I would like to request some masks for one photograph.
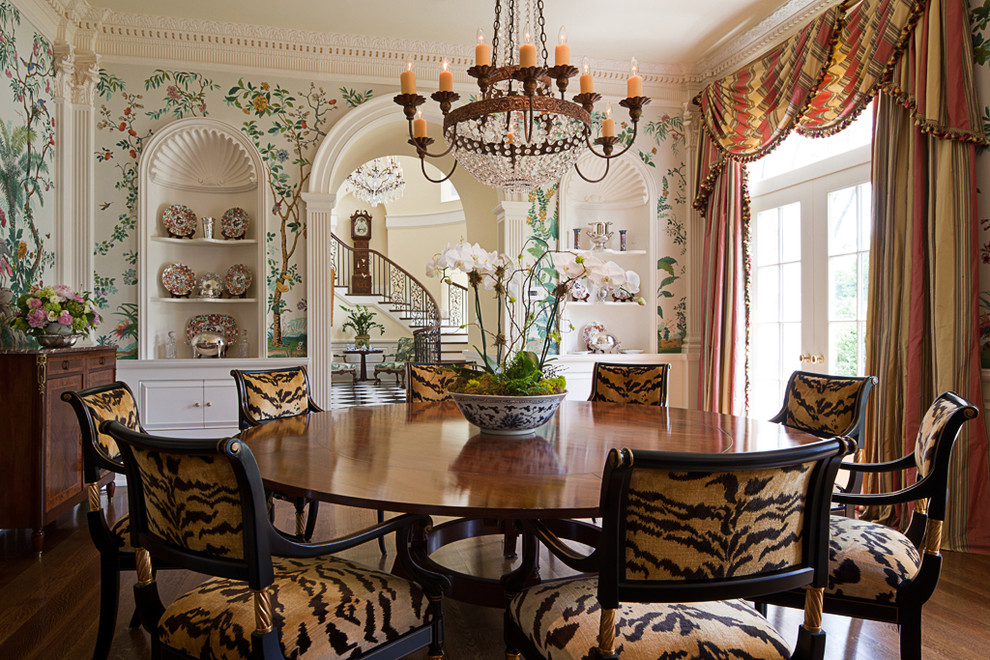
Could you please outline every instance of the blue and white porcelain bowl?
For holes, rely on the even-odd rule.
[[[556,394],[533,396],[504,396],[469,394],[449,392],[450,396],[466,419],[487,434],[502,435],[528,435],[547,422],[556,412],[560,404],[566,396],[566,392]]]

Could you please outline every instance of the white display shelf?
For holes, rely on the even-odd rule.
[[[155,236],[150,239],[155,242],[178,245],[198,247],[214,247],[218,246],[229,247],[235,247],[239,245],[257,245],[257,239],[231,239],[179,238],[160,236]]]
[[[643,306],[633,302],[624,302],[610,301],[600,302],[578,301],[572,301],[567,303],[568,307],[576,306],[581,307],[613,306],[618,306],[636,308]]]
[[[165,303],[186,304],[200,303],[217,304],[241,303],[248,304],[254,304],[258,302],[257,298],[178,298],[154,297],[151,302]]]
[[[612,255],[647,255],[647,250],[626,250],[624,251],[607,248],[599,251],[586,249],[569,249],[564,251],[572,252],[576,254],[584,256],[591,255],[607,254]]]

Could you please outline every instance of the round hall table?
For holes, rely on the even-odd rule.
[[[243,431],[241,435],[256,457],[265,485],[278,492],[371,509],[457,517],[434,528],[414,556],[434,571],[444,569],[428,558],[439,547],[458,540],[505,531],[505,522],[528,518],[560,521],[575,540],[589,542],[594,529],[568,520],[597,516],[604,461],[610,448],[623,448],[706,453],[742,453],[783,448],[819,441],[814,436],[770,422],[694,410],[636,405],[564,401],[558,413],[533,435],[520,437],[487,436],[467,422],[451,401],[346,408],[278,420]],[[452,597],[480,604],[496,604],[503,596],[498,582],[444,570],[453,579]]]

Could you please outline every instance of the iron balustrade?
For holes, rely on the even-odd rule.
[[[372,278],[369,295],[377,297],[397,311],[413,330],[415,349],[415,361],[420,362],[439,362],[441,357],[440,340],[440,318],[439,307],[435,299],[420,282],[400,266],[378,251],[369,248],[367,252],[368,262],[368,272]],[[357,259],[354,248],[344,243],[331,233],[331,259],[335,275],[334,287],[342,287],[350,293],[354,279],[354,269]]]

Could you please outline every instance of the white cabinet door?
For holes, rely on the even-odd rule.
[[[237,396],[236,387],[232,378],[224,380],[203,380],[203,420],[205,428],[237,427]]]
[[[193,428],[202,428],[204,423],[203,380],[184,381],[176,380],[165,380],[147,381],[141,380],[139,388],[140,406],[143,424],[149,432],[164,429]]]

